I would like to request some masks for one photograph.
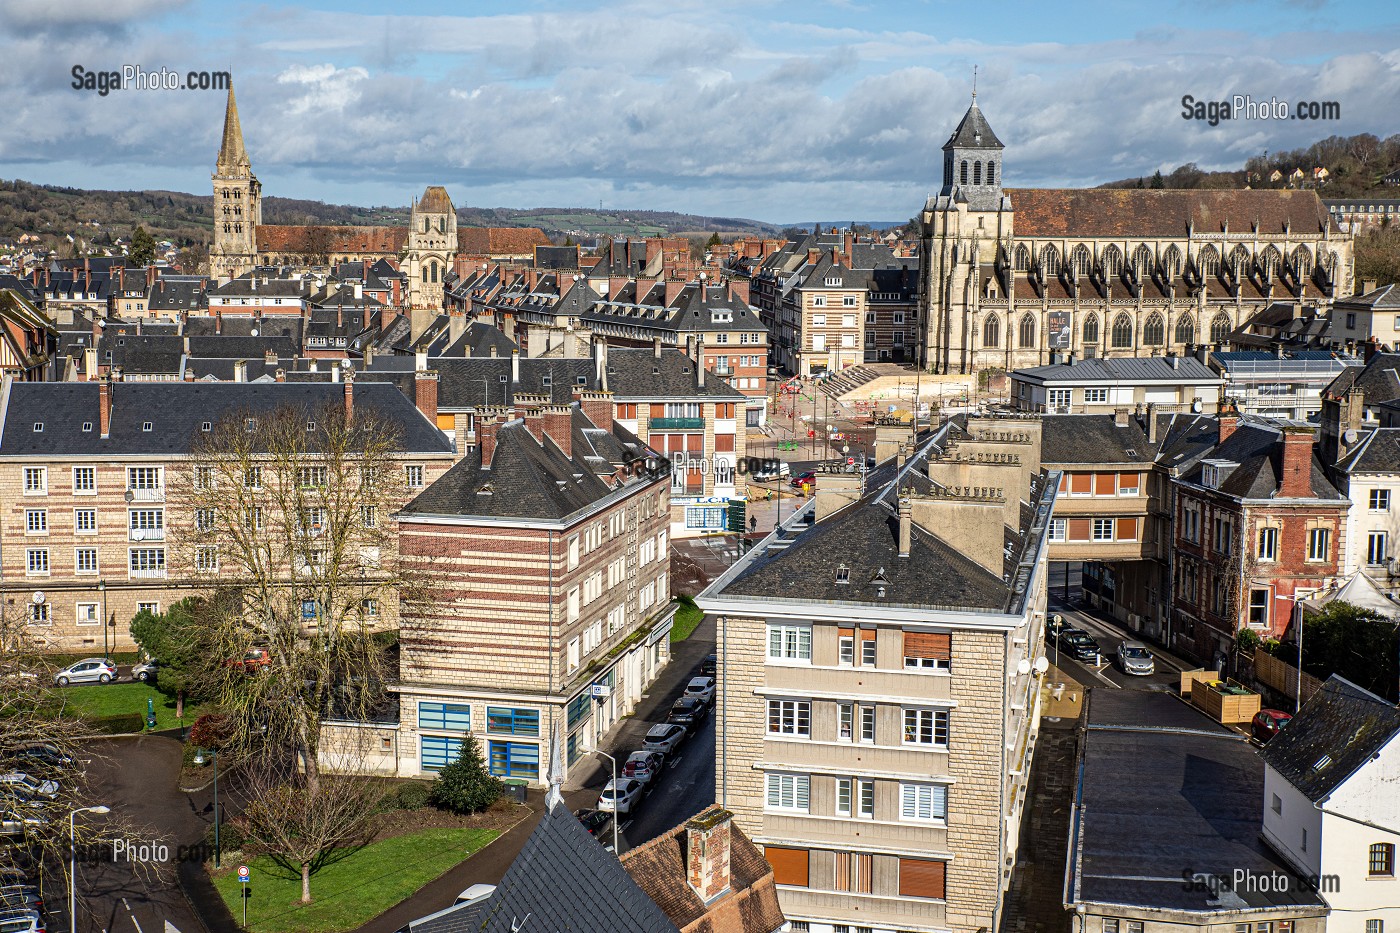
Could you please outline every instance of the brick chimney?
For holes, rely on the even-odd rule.
[[[547,405],[542,410],[542,432],[550,438],[561,450],[566,457],[572,459],[572,405]]]
[[[490,469],[497,440],[497,433],[500,426],[499,418],[494,415],[477,417],[475,428],[476,437],[481,454],[481,465],[483,469]]]
[[[347,370],[343,389],[345,415],[347,423],[352,422],[354,409],[353,388],[354,381],[353,376],[353,370]]]
[[[707,905],[732,890],[731,865],[732,812],[716,807],[705,811],[688,821],[685,827],[686,875],[688,886]]]
[[[1285,498],[1313,498],[1311,482],[1312,454],[1314,435],[1311,430],[1288,428],[1283,433],[1283,454],[1282,475],[1278,492],[1278,496]]]
[[[730,299],[741,302],[747,305],[749,303],[750,289],[750,284],[748,280],[730,279],[728,282]]]
[[[1238,411],[1230,402],[1222,401],[1219,406],[1218,419],[1218,444],[1223,443],[1233,434],[1238,424]]]
[[[283,383],[286,381],[286,369],[278,367],[275,371],[274,376],[276,382]]]
[[[807,258],[807,265],[814,265],[820,260],[821,249],[813,247],[808,249]]]
[[[417,407],[429,421],[436,425],[438,413],[438,391],[439,375],[436,370],[424,370],[415,372],[415,402]],[[347,382],[350,373],[347,369]]]
[[[668,279],[665,283],[664,303],[668,307],[671,305],[684,288],[686,284],[683,280],[677,279]]]
[[[578,403],[583,413],[594,426],[602,430],[612,432],[614,405],[612,394],[607,391],[588,390],[582,387],[575,386],[572,391],[573,402]]]
[[[105,439],[110,436],[111,408],[111,388],[109,378],[104,376],[99,383],[99,418],[100,436]]]

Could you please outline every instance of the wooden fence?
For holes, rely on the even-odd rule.
[[[1258,682],[1279,692],[1290,698],[1297,698],[1299,685],[1299,673],[1296,668],[1277,658],[1261,650],[1256,650],[1253,659],[1254,674]],[[1303,703],[1311,698],[1321,687],[1321,682],[1316,677],[1303,673],[1301,681]]]

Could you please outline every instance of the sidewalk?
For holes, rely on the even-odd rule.
[[[1163,662],[1177,673],[1200,669],[1201,665],[1184,659],[1154,639],[1127,629],[1122,622],[1103,612],[1087,605],[1081,601],[1072,600],[1068,603],[1055,596],[1050,611],[1052,615],[1057,612],[1069,618],[1073,614],[1092,619],[1104,627],[1112,630],[1124,639],[1143,641],[1151,646],[1153,656],[1159,661]]]

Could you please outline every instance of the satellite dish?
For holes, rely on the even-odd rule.
[[[256,337],[259,336],[259,329],[255,327],[250,330],[250,336]]]
[[[340,362],[341,367],[347,369],[353,365],[350,359],[345,359]]]
[[[1038,675],[1043,674],[1048,670],[1050,663],[1048,659],[1044,656],[1040,656],[1035,661],[1033,666],[1035,671]]]
[[[1343,434],[1344,441],[1349,445],[1355,444],[1359,436],[1357,431],[1353,428],[1348,428]]]
[[[42,591],[34,591],[31,598],[33,603],[37,605],[43,604],[46,600],[46,594]]]
[[[1031,662],[1027,659],[1023,658],[1017,663],[1017,670],[1018,674],[1023,675],[1030,673],[1032,666]]]
[[[1191,408],[1194,413],[1200,413],[1203,407],[1201,401],[1198,399],[1192,402]]]
[[[132,540],[141,541],[145,539],[145,532],[141,529],[134,529],[131,533]]]

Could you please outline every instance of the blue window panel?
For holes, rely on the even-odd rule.
[[[512,777],[539,780],[539,746],[530,744],[491,741],[489,745],[489,769],[491,774],[500,777]]]
[[[447,736],[425,736],[420,736],[420,765],[424,771],[438,771],[456,760],[460,754],[463,743],[462,738]]]
[[[572,732],[577,725],[587,720],[593,713],[594,702],[590,690],[585,690],[576,696],[569,702],[567,710],[567,729]]]
[[[517,708],[487,707],[487,731],[496,734],[505,734],[525,736],[539,736],[539,713],[537,709]]]
[[[470,706],[463,704],[454,704],[419,702],[418,723],[420,729],[435,729],[459,731],[465,732],[470,730],[471,725]]]

